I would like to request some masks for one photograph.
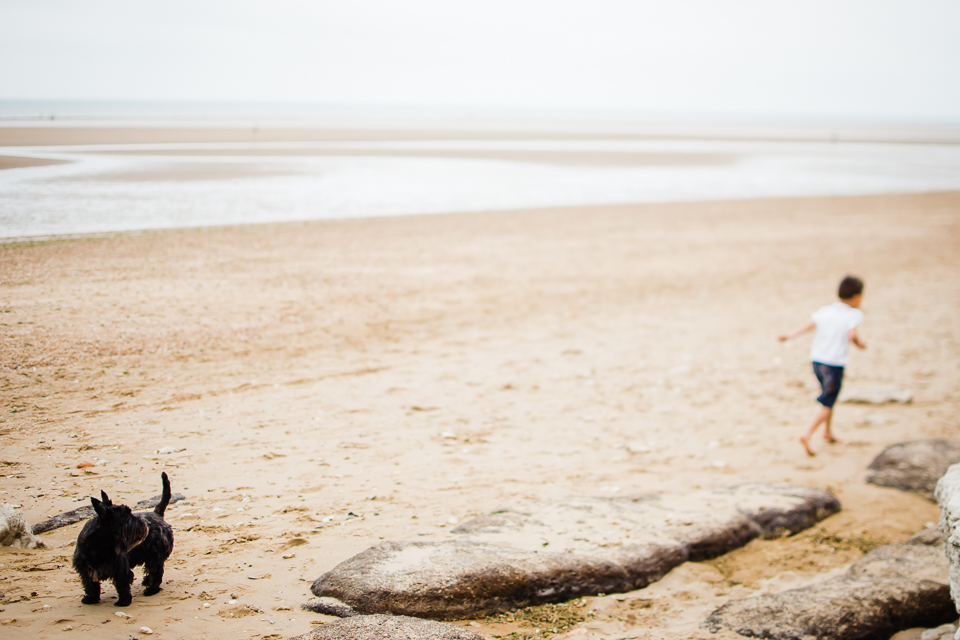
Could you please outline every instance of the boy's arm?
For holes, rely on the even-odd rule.
[[[857,328],[849,329],[848,336],[849,340],[855,345],[861,349],[866,349],[866,343],[861,340],[858,335]]]
[[[782,334],[778,336],[778,340],[782,342],[807,332],[815,328],[816,324],[812,319],[809,323],[799,328],[793,332],[789,334]]]

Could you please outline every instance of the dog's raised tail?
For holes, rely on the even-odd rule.
[[[169,503],[171,498],[171,486],[167,474],[163,471],[161,475],[162,483],[162,493],[160,502],[154,507],[154,513],[160,517],[164,517],[165,510]]]

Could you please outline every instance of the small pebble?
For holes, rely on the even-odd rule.
[[[153,634],[153,630],[150,628],[145,626],[140,628],[140,632],[146,635],[150,635]]]
[[[166,446],[156,451],[159,454],[170,454],[186,450],[183,448],[177,448],[170,446]]]
[[[624,447],[631,453],[639,454],[642,453],[649,453],[652,451],[652,447],[648,444],[643,442],[635,442],[633,443],[629,443]]]
[[[130,616],[129,615],[122,612],[115,612],[115,614],[117,617],[124,618],[130,618]]]

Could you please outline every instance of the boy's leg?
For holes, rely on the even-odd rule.
[[[842,384],[845,368],[841,367],[836,367],[831,369],[828,385],[824,389],[825,393],[829,392],[830,396],[829,401],[826,405],[832,408],[837,400]],[[834,435],[832,431],[832,410],[831,413],[827,418],[825,424],[825,430],[822,438],[827,442],[832,444],[840,441]]]
[[[832,433],[832,408],[837,398],[842,382],[844,371],[843,367],[834,366],[813,362],[813,368],[814,372],[822,388],[822,394],[816,399],[822,405],[808,429],[800,439],[808,455],[814,456],[815,452],[810,445],[810,440],[820,424],[825,422],[824,440],[830,443],[838,441]]]
[[[825,421],[825,428],[823,436],[823,439],[827,442],[831,444],[839,442],[839,441],[834,435],[831,429],[832,419],[832,408],[830,412]]]
[[[832,409],[825,406],[821,406],[807,430],[799,438],[808,455],[815,457],[816,453],[812,448],[810,444],[810,440],[821,423],[830,421],[832,413]]]

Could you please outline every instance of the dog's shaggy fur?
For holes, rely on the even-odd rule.
[[[45,544],[38,537],[34,535],[30,526],[21,513],[9,504],[0,504],[0,546],[10,546],[24,548],[44,548]]]
[[[132,602],[131,588],[134,578],[132,567],[144,565],[145,573],[142,583],[146,588],[143,595],[150,596],[160,591],[165,562],[173,549],[173,530],[163,517],[171,496],[170,484],[166,473],[162,473],[162,495],[160,503],[150,512],[132,512],[128,506],[113,504],[105,493],[101,492],[102,501],[91,497],[91,502],[96,513],[79,534],[73,559],[73,566],[80,576],[85,594],[81,601],[85,604],[97,604],[100,600],[100,581],[112,579],[118,595],[116,606],[127,606]]]

